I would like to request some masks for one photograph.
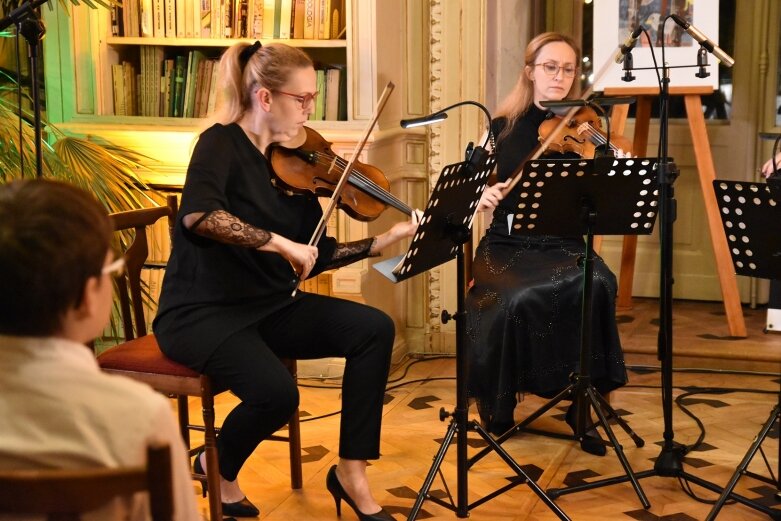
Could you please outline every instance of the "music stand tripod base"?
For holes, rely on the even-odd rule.
[[[452,316],[443,311],[443,322],[452,317],[456,320],[456,407],[452,413],[441,411],[440,419],[450,418],[449,426],[408,517],[409,521],[416,519],[426,499],[454,511],[461,518],[468,517],[470,510],[521,484],[527,484],[558,518],[564,520],[570,519],[523,470],[480,424],[468,419],[468,404],[466,384],[465,319],[464,303],[465,295],[463,243],[469,240],[472,222],[479,201],[489,176],[495,165],[495,157],[491,154],[481,165],[472,165],[467,161],[446,166],[443,170],[426,206],[418,228],[405,255],[373,265],[393,282],[402,281],[453,259],[457,259],[457,311]],[[468,431],[476,431],[488,445],[517,474],[519,478],[472,503],[468,503],[467,454]],[[451,496],[448,487],[449,502],[430,495],[430,489],[437,474],[444,480],[440,467],[454,438],[456,438],[457,476],[456,500]]]
[[[716,180],[713,184],[736,274],[762,278],[781,279],[781,237],[776,226],[781,220],[781,194],[770,182],[766,185],[746,182]],[[706,519],[713,521],[728,499],[733,499],[765,513],[775,519],[781,519],[781,510],[773,509],[733,493],[741,476],[746,475],[776,487],[777,491],[781,489],[781,482],[748,471],[748,466],[773,428],[781,419],[781,381],[777,402],[743,459],[738,466]],[[781,460],[780,456],[777,471],[781,473]],[[777,479],[781,479],[781,475],[776,473]],[[771,475],[773,470],[768,467]]]

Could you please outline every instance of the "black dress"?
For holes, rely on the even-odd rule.
[[[553,397],[570,383],[570,374],[579,369],[582,270],[577,264],[578,257],[584,254],[585,243],[582,237],[521,236],[508,234],[508,217],[512,217],[519,200],[518,190],[514,190],[497,206],[489,229],[477,248],[473,266],[474,283],[467,295],[468,393],[477,403],[481,419],[490,431],[500,434],[513,425],[513,411],[521,393],[530,393],[546,397]],[[595,387],[603,393],[624,385],[626,381],[626,372],[615,319],[616,278],[600,257],[595,257],[593,292],[593,333],[591,374]],[[505,181],[536,146],[539,125],[548,114],[533,104],[511,132],[497,144],[497,172],[499,181]],[[494,121],[493,131],[498,135],[507,123],[505,118]]]

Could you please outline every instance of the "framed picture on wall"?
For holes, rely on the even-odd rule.
[[[665,60],[670,67],[696,65],[700,44],[671,19],[664,21],[668,15],[675,14],[686,20],[718,45],[719,0],[594,0],[593,54],[595,71],[600,71],[604,64],[609,62],[610,66],[601,78],[594,78],[596,91],[611,87],[658,87],[655,70],[632,70],[636,80],[629,82],[622,81],[623,66],[614,62],[615,53],[637,26],[642,25],[645,29],[632,52],[634,67],[653,67],[652,46],[658,65],[662,66],[662,43],[665,49]],[[696,77],[697,68],[670,68],[670,87],[710,86],[718,90],[718,60],[707,54],[710,76],[703,78]]]

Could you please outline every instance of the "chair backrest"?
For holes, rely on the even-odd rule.
[[[168,196],[166,206],[120,212],[109,215],[116,231],[134,230],[132,240],[124,252],[126,263],[125,273],[117,278],[118,294],[124,330],[125,339],[130,340],[147,334],[147,325],[144,315],[143,294],[141,282],[141,271],[149,255],[147,227],[151,226],[164,216],[168,217],[169,227],[169,233],[173,229],[177,207],[176,196]]]
[[[30,470],[0,471],[0,514],[47,516],[49,521],[79,521],[81,514],[97,509],[117,497],[126,496],[145,491],[149,492],[150,510],[153,521],[170,521],[173,516],[173,501],[170,451],[168,446],[147,448],[147,466],[114,469],[98,468],[71,470]]]

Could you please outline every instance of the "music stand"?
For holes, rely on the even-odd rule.
[[[452,318],[456,320],[456,406],[453,412],[440,409],[440,420],[451,417],[447,431],[408,517],[408,521],[416,519],[424,501],[428,499],[455,512],[459,518],[467,518],[470,510],[525,482],[561,520],[570,519],[525,472],[479,423],[468,419],[468,402],[466,385],[465,318],[465,279],[463,244],[469,240],[472,223],[480,197],[495,166],[495,156],[489,155],[475,165],[467,161],[445,166],[429,199],[419,225],[406,254],[374,265],[378,271],[394,282],[399,282],[456,258],[457,262],[457,312],[451,315],[446,311],[442,311],[442,322],[446,323]],[[469,430],[477,432],[484,440],[520,478],[473,502],[468,504],[467,459],[467,434]],[[428,494],[438,471],[444,482],[440,467],[455,435],[457,446],[457,497],[455,502],[447,487],[449,502]]]
[[[592,385],[590,372],[592,344],[592,329],[593,235],[634,235],[651,233],[657,213],[658,191],[654,184],[657,160],[653,158],[623,158],[603,157],[592,160],[578,159],[536,160],[527,162],[524,168],[524,180],[520,183],[519,206],[509,225],[512,233],[525,235],[586,236],[585,251],[582,262],[584,276],[581,315],[580,356],[579,371],[573,374],[569,385],[534,413],[499,437],[496,442],[502,443],[519,431],[544,432],[526,427],[564,399],[571,398],[575,404],[577,415],[575,432],[573,436],[544,433],[568,439],[582,440],[587,432],[597,425],[601,425],[616,453],[643,506],[649,508],[650,504],[638,482],[624,453],[607,420],[613,418],[640,448],[644,443],[598,392]],[[548,494],[555,498],[571,490],[565,489],[548,489]],[[587,425],[591,407],[595,411],[599,422]],[[479,452],[470,463],[477,461],[485,454]]]
[[[736,274],[762,278],[781,279],[781,235],[776,228],[781,219],[781,198],[775,198],[769,185],[746,182],[724,181],[716,179],[713,184]],[[708,521],[714,520],[725,503],[730,498],[763,512],[776,519],[781,519],[781,510],[773,509],[734,493],[734,489],[743,474],[781,489],[781,475],[777,474],[777,481],[747,470],[748,466],[773,427],[781,418],[781,382],[777,402],[765,423],[719,497],[707,518]],[[781,443],[779,449],[779,472],[781,472]],[[768,466],[771,476],[773,471]]]

